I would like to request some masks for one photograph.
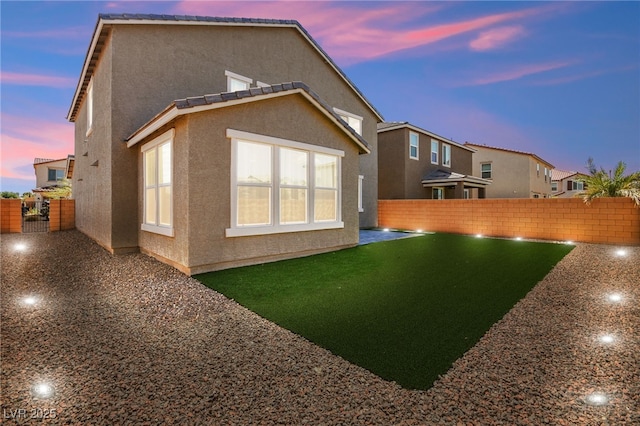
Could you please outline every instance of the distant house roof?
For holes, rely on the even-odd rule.
[[[429,187],[447,185],[454,185],[459,182],[463,182],[466,187],[483,188],[492,183],[491,181],[477,177],[465,175],[458,173],[438,169],[433,171],[421,179],[423,187]]]
[[[254,18],[237,18],[181,15],[133,14],[124,14],[100,14],[87,52],[82,70],[67,117],[68,121],[74,121],[80,106],[81,100],[86,90],[109,32],[109,26],[116,24],[152,24],[175,25],[203,25],[236,26],[257,26],[288,27],[297,29],[300,33],[318,52],[381,121],[383,121],[382,115],[378,111],[364,95],[311,36],[297,20],[258,19]]]
[[[579,172],[573,171],[566,171],[555,169],[552,170],[551,178],[552,176],[552,181],[558,181],[571,177],[575,175],[579,177],[587,177],[587,175]]]
[[[258,101],[288,95],[301,94],[319,110],[342,129],[364,153],[370,153],[369,144],[325,102],[303,82],[287,82],[287,83],[277,84],[240,91],[206,95],[176,100],[171,103],[161,112],[145,124],[126,139],[128,148],[135,145],[154,132],[181,115],[221,108],[239,104]]]
[[[377,123],[377,129],[378,133],[382,133],[387,131],[398,130],[396,129],[406,128],[425,134],[429,136],[451,144],[472,152],[475,152],[475,150],[462,144],[436,134],[427,130],[421,128],[410,123],[405,121],[406,122],[387,122]]]
[[[534,158],[539,161],[548,165],[553,169],[554,166],[549,162],[545,160],[533,153],[503,148],[495,147],[467,142],[465,142],[465,145],[470,147],[490,149],[495,150],[513,153],[517,154],[530,156]]]

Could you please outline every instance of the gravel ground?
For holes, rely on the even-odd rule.
[[[627,257],[617,257],[613,246],[579,244],[559,265],[502,319],[428,391],[410,391],[388,382],[265,320],[169,267],[141,254],[112,256],[76,230],[49,234],[2,235],[1,398],[3,422],[26,423],[43,420],[49,424],[452,424],[640,424],[640,247],[627,247]],[[41,384],[50,385],[51,395],[39,394]],[[606,401],[590,400],[592,393],[601,393]],[[607,297],[616,292],[623,298],[615,303]],[[608,343],[598,340],[606,333],[614,339]],[[27,245],[19,252],[18,243]]]

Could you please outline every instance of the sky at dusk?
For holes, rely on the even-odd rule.
[[[291,19],[299,21],[388,121],[406,121],[460,143],[469,142],[535,153],[559,169],[585,172],[588,156],[608,171],[621,160],[627,163],[627,173],[640,169],[640,2],[519,2],[338,1],[226,2],[211,1],[115,2],[16,2],[0,1],[1,79],[1,190],[25,193],[35,186],[33,163],[35,157],[57,159],[73,154],[74,125],[65,120],[99,13],[141,13]]]

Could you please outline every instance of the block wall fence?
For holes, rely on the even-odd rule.
[[[630,198],[603,198],[595,200],[588,206],[580,198],[552,198],[550,199],[482,199],[460,200],[379,200],[379,227],[385,228],[404,229],[463,234],[480,234],[488,236],[513,238],[518,236],[522,238],[607,244],[640,245],[640,210]]]
[[[49,211],[49,232],[67,230],[75,228],[75,200],[50,200]],[[0,233],[22,233],[22,201],[19,199],[0,199]]]

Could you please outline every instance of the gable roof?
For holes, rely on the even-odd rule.
[[[377,132],[382,133],[387,131],[391,131],[403,128],[407,128],[414,131],[418,132],[447,143],[475,153],[475,150],[462,144],[446,138],[429,131],[421,128],[410,123],[405,121],[406,122],[383,122],[377,124]]]
[[[126,139],[128,148],[140,142],[151,134],[179,116],[199,112],[278,97],[297,94],[301,94],[322,113],[337,125],[359,148],[362,153],[371,153],[368,143],[324,101],[303,82],[288,82],[273,85],[234,92],[228,92],[187,98],[173,101],[161,112],[137,130]]]
[[[558,181],[571,177],[575,175],[583,176],[587,176],[586,174],[574,171],[565,171],[557,169],[553,169],[552,171],[551,178],[552,176],[552,181]]]
[[[483,188],[493,183],[489,180],[473,176],[466,175],[454,172],[437,169],[422,178],[421,184],[425,187],[430,187],[444,185],[451,185],[459,182],[463,182],[465,186],[470,187]]]
[[[468,142],[465,142],[465,145],[468,146],[480,148],[496,150],[506,152],[533,157],[535,159],[550,166],[552,170],[554,166],[551,163],[545,160],[533,153],[503,148],[495,147],[484,145],[476,144]]]
[[[286,20],[247,18],[236,18],[182,15],[132,14],[100,14],[87,52],[80,77],[74,95],[67,117],[69,121],[74,122],[82,97],[86,90],[109,32],[110,25],[121,24],[132,24],[189,25],[243,26],[287,27],[296,29],[326,61],[357,95],[370,109],[380,121],[383,121],[382,115],[378,111],[364,95],[302,26],[297,20]]]

